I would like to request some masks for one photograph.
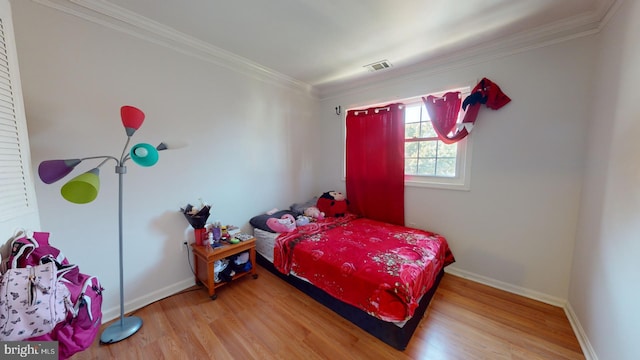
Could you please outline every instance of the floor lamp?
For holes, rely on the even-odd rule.
[[[127,139],[120,158],[112,156],[95,156],[76,159],[56,160],[43,161],[38,168],[39,177],[45,184],[51,184],[65,177],[82,161],[94,159],[102,159],[102,163],[90,170],[77,176],[61,187],[61,196],[68,201],[78,204],[83,204],[91,202],[97,197],[100,185],[99,178],[99,168],[111,159],[116,162],[115,171],[118,175],[119,181],[118,215],[119,231],[119,253],[120,317],[119,321],[112,324],[103,331],[100,338],[101,343],[114,343],[125,339],[136,333],[142,327],[142,319],[135,316],[124,316],[123,256],[123,212],[122,208],[123,198],[123,176],[126,172],[125,161],[132,160],[140,166],[148,167],[155,165],[158,160],[158,151],[167,149],[166,143],[160,143],[157,147],[144,143],[140,143],[133,146],[127,151],[132,136],[143,123],[145,116],[142,111],[132,106],[121,106],[121,118],[127,135]]]

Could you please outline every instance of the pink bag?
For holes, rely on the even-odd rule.
[[[27,232],[23,230],[23,235],[17,238],[12,241],[11,252],[9,259],[9,268],[15,268],[39,265],[42,257],[53,257],[57,263],[64,264],[68,264],[69,262],[62,252],[57,248],[50,245],[49,240],[50,233],[46,232]]]
[[[0,280],[0,340],[7,341],[19,341],[50,332],[57,324],[65,320],[68,309],[71,309],[69,289],[58,280],[56,268],[53,262],[32,267],[12,269],[3,274]]]
[[[99,331],[102,320],[102,314],[101,310],[103,289],[97,278],[80,272],[77,265],[69,264],[64,265],[58,264],[60,278],[60,282],[64,283],[69,290],[73,308],[66,320],[58,324],[50,333],[27,339],[31,341],[59,341],[59,359],[65,359],[91,346]],[[42,261],[50,261],[49,257],[44,257]]]
[[[69,293],[69,306],[66,319],[51,328],[45,333],[40,333],[26,340],[31,341],[58,341],[59,347],[59,359],[65,359],[80,351],[84,350],[91,346],[99,331],[102,320],[102,293],[103,289],[96,277],[81,273],[77,265],[71,264],[61,251],[49,243],[49,232],[38,232],[28,233],[23,230],[23,235],[16,238],[12,243],[12,249],[9,263],[9,267],[21,267],[40,264],[53,264],[57,271],[59,282],[65,286]]]

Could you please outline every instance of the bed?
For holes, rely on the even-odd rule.
[[[286,214],[296,215],[295,212],[281,211],[270,215],[263,214],[250,220],[254,230],[258,263],[281,278],[385,343],[399,350],[404,350],[423,316],[444,272],[444,267],[455,261],[445,238],[427,231],[384,223],[348,214],[342,217],[327,218],[304,226],[298,226],[293,232],[275,233],[265,224],[267,218],[279,218]]]

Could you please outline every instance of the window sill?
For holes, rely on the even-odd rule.
[[[427,188],[442,189],[451,190],[466,191],[470,191],[470,184],[461,183],[455,181],[458,179],[452,179],[448,181],[445,178],[444,181],[437,181],[440,179],[431,179],[427,181],[425,180],[405,179],[405,187],[416,187]]]
[[[404,183],[405,187],[431,188],[436,189],[454,190],[461,191],[470,191],[470,185],[451,182],[426,181],[414,180],[405,179]],[[341,181],[345,183],[346,178],[342,176]]]

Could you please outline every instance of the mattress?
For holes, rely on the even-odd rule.
[[[256,251],[260,254],[266,259],[273,264],[273,252],[275,245],[276,238],[278,237],[279,233],[274,233],[255,228],[254,231],[254,236],[256,239]]]
[[[273,257],[274,249],[276,240],[280,234],[266,231],[254,227],[254,236],[256,239],[256,252],[260,254],[263,258],[269,261],[272,265],[274,260]],[[389,321],[389,323],[401,328],[407,323],[406,319],[405,321]],[[292,272],[289,274],[305,282],[310,282],[306,279]]]
[[[416,311],[413,318],[401,324],[386,322],[378,319],[357,308],[343,302],[333,297],[310,283],[290,274],[285,275],[278,271],[271,262],[258,253],[256,257],[257,263],[275,275],[309,296],[365,331],[387,344],[399,350],[404,350],[413,335],[426,311],[433,296],[444,273],[444,269],[441,270],[434,285],[424,297],[420,301],[420,306]]]

